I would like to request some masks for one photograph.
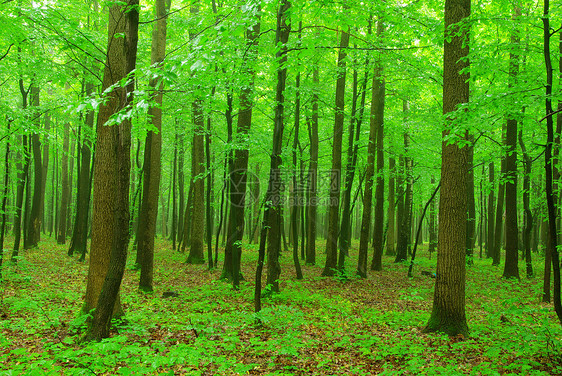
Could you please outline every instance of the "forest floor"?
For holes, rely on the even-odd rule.
[[[5,261],[0,291],[0,375],[156,375],[287,375],[462,374],[485,375],[509,374],[540,375],[562,374],[562,331],[551,306],[541,302],[543,259],[534,255],[535,278],[518,280],[501,280],[502,267],[491,267],[491,261],[478,259],[467,270],[466,302],[470,336],[466,338],[422,333],[431,309],[434,279],[421,274],[422,270],[435,271],[435,256],[431,261],[423,247],[411,278],[407,278],[407,263],[396,264],[386,255],[383,260],[384,272],[369,272],[369,279],[359,279],[354,276],[320,277],[324,261],[323,248],[318,241],[318,265],[303,266],[304,280],[296,280],[291,256],[287,253],[282,256],[281,293],[264,300],[258,326],[253,311],[253,284],[257,254],[256,245],[244,245],[242,272],[246,279],[237,292],[219,278],[221,270],[208,271],[206,265],[185,265],[186,255],[173,251],[170,243],[158,239],[155,266],[155,291],[151,295],[137,291],[139,273],[131,268],[134,255],[130,255],[121,293],[126,320],[116,324],[109,339],[96,343],[80,344],[85,318],[77,316],[84,298],[88,265],[66,255],[66,247],[46,239],[38,248],[23,252],[17,266]],[[357,250],[353,247],[347,262],[349,271],[356,271]],[[176,291],[176,296],[164,298],[163,292]],[[520,262],[520,273],[524,276],[524,265]]]

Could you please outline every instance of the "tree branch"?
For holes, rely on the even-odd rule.
[[[9,45],[6,52],[5,53],[5,54],[0,57],[0,61],[6,57],[10,51],[11,47],[14,46],[14,43],[13,43]]]

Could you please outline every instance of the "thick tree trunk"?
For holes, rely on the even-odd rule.
[[[97,133],[94,181],[92,235],[90,262],[85,302],[83,312],[88,313],[95,307],[94,315],[84,339],[89,340],[97,340],[108,337],[111,317],[123,314],[118,293],[125,267],[129,237],[129,218],[130,148],[130,119],[125,119],[122,123],[109,126],[104,125],[116,111],[123,110],[132,102],[133,82],[124,87],[116,87],[108,93],[107,101],[100,106],[97,123]],[[138,36],[138,0],[131,0],[126,5],[116,4],[109,7],[108,45],[102,90],[106,89],[128,75],[135,67]],[[115,38],[115,34],[122,34],[124,38]]]
[[[328,230],[326,248],[326,260],[324,268],[322,272],[323,276],[333,276],[337,266],[337,246],[339,231],[339,217],[341,182],[341,159],[344,117],[345,95],[346,63],[346,49],[349,43],[349,34],[346,30],[341,33],[340,47],[338,57],[338,71],[336,85],[335,112],[335,117],[333,130],[332,157],[332,161],[328,202]]]
[[[469,151],[467,147],[461,148],[454,144],[449,144],[443,139],[442,147],[441,190],[439,210],[439,230],[438,253],[434,298],[431,316],[425,329],[426,332],[440,331],[452,336],[459,334],[466,336],[468,332],[465,311],[465,256],[467,209],[467,168]],[[469,50],[467,38],[469,30],[455,25],[470,16],[470,0],[445,0],[445,33],[454,37],[445,39],[444,50],[443,110],[445,115],[456,110],[460,104],[469,102],[469,78],[466,70],[469,66],[468,56]],[[443,138],[447,137],[454,118],[448,118],[446,128],[443,133]]]

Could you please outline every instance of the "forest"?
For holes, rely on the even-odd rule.
[[[562,4],[545,0],[388,0],[384,1],[290,0],[0,0],[0,375],[349,375],[396,374],[545,375],[562,374],[562,313],[560,271],[562,90]]]

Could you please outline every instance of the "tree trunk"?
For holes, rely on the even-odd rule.
[[[291,6],[290,2],[282,0],[277,17],[277,24],[275,45],[280,47],[276,55],[279,62],[277,73],[276,101],[274,130],[273,139],[273,149],[271,157],[270,177],[268,190],[270,191],[268,201],[271,202],[266,209],[272,213],[268,215],[269,227],[267,254],[267,277],[266,284],[271,287],[271,292],[279,292],[279,278],[281,271],[280,263],[278,259],[280,253],[283,221],[282,210],[282,200],[281,191],[282,179],[280,167],[282,162],[281,156],[284,126],[285,92],[287,73],[287,69],[286,65],[287,61],[286,46],[290,33],[290,27],[289,10]],[[264,212],[264,225],[266,217]]]
[[[42,226],[41,230],[45,235],[46,231],[45,210],[46,180],[47,182],[49,159],[49,135],[51,127],[51,121],[50,114],[48,112],[45,114],[44,129],[45,133],[43,137],[42,164],[41,198],[40,209],[40,215]]]
[[[515,118],[516,114],[508,114],[506,129],[506,144],[507,148],[506,163],[506,178],[507,178],[505,190],[506,220],[506,256],[503,274],[503,278],[515,278],[519,279],[518,260],[518,235],[519,233],[517,215],[518,217],[517,206],[517,122]],[[510,52],[509,67],[508,90],[512,90],[517,80],[517,75],[519,70],[518,57],[518,53]],[[512,31],[511,40],[512,48],[517,49],[520,41],[516,24],[521,13],[518,7],[515,5],[513,11],[512,19],[514,22],[513,27],[516,28]]]
[[[532,160],[528,154],[523,139],[523,132],[520,127],[518,135],[519,144],[521,148],[523,159],[524,172],[523,177],[523,202],[524,216],[523,239],[524,251],[526,266],[526,272],[527,278],[533,277],[533,272],[531,250],[531,235],[533,227],[533,215],[530,206],[530,191],[531,187],[530,185],[532,165]]]
[[[62,183],[62,188],[61,199],[59,209],[59,222],[57,234],[57,244],[65,244],[66,240],[67,212],[69,201],[68,202],[70,187],[68,166],[69,144],[69,131],[70,124],[65,122],[64,131],[64,135],[61,167]]]
[[[375,123],[376,129],[376,152],[377,150],[375,201],[374,223],[373,244],[374,252],[370,270],[378,271],[382,270],[382,258],[384,243],[384,162],[384,116],[385,94],[385,82],[383,72],[382,64],[380,60],[374,74],[375,78],[373,82],[373,92],[376,92],[376,96],[375,113],[372,119]],[[377,34],[380,38],[384,30],[384,25],[382,21],[377,22]]]
[[[282,0],[278,9],[275,45],[280,47],[275,57],[279,64],[277,68],[277,78],[276,97],[275,118],[269,180],[265,201],[265,206],[263,218],[263,224],[260,234],[260,242],[258,254],[258,261],[256,271],[254,297],[255,313],[261,310],[262,273],[266,250],[266,242],[269,234],[269,242],[267,250],[268,266],[267,285],[271,287],[271,291],[279,291],[278,280],[280,273],[280,266],[278,260],[279,255],[281,228],[282,224],[280,210],[280,186],[281,180],[280,172],[282,144],[284,125],[284,92],[286,84],[287,69],[285,65],[287,59],[286,54],[286,45],[290,32],[290,25],[287,21],[291,3],[286,0]]]
[[[408,131],[403,133],[404,141],[404,151],[405,155],[402,159],[403,163],[403,169],[405,176],[405,180],[406,186],[405,191],[402,187],[404,205],[403,203],[402,215],[400,215],[400,207],[398,210],[398,218],[402,217],[400,222],[398,222],[398,238],[395,262],[401,262],[407,259],[408,252],[410,244],[412,224],[413,194],[411,164],[411,159],[408,155],[409,146],[410,144]],[[405,116],[409,110],[407,101],[403,101],[403,108]]]
[[[552,148],[554,140],[552,98],[552,86],[553,82],[552,65],[550,53],[550,39],[551,35],[549,19],[549,0],[544,0],[543,27],[543,31],[544,47],[543,51],[547,78],[546,84],[545,109],[547,125],[547,142],[545,152],[545,157],[546,193],[548,214],[549,236],[549,241],[548,245],[552,262],[553,274],[553,295],[554,307],[559,320],[562,324],[562,313],[560,277],[560,268],[559,255],[557,245],[558,241],[557,237],[556,218],[556,194],[553,190]]]
[[[42,188],[43,180],[43,168],[41,154],[41,144],[39,132],[34,132],[31,137],[31,141],[33,157],[34,172],[33,197],[27,230],[28,230],[28,235],[24,239],[24,249],[33,248],[37,246],[40,239],[42,218],[41,205],[43,201],[42,196],[44,192]],[[34,83],[32,83],[31,90],[31,101],[33,106],[37,108],[39,105],[39,87]],[[35,112],[35,126],[39,129],[40,117],[38,108]]]
[[[494,224],[495,226],[494,217],[494,200],[495,202],[494,193],[495,180],[494,171],[494,164],[492,161],[489,165],[489,189],[487,209],[487,229],[486,252],[486,257],[489,258],[493,256],[494,252]]]
[[[149,82],[149,90],[153,92],[155,103],[148,108],[148,121],[156,130],[149,130],[146,137],[143,168],[143,193],[139,215],[139,223],[137,251],[140,257],[140,271],[139,289],[145,291],[153,291],[154,242],[156,234],[156,224],[158,212],[158,202],[161,173],[162,119],[163,83],[159,81],[159,75],[153,75]],[[151,54],[151,67],[159,68],[165,56],[167,25],[167,14],[169,10],[171,0],[156,0],[154,6],[154,14],[157,21],[153,24]],[[166,226],[163,220],[162,227]]]
[[[395,248],[395,233],[396,229],[395,224],[396,223],[395,216],[396,201],[395,194],[395,181],[396,167],[395,169],[396,162],[394,157],[389,157],[389,173],[388,196],[388,206],[387,219],[388,227],[387,225],[386,246],[386,254],[389,256],[394,256],[396,251]],[[431,213],[430,216],[431,219]]]
[[[337,265],[337,244],[339,232],[339,207],[341,184],[341,159],[344,117],[345,95],[346,63],[347,49],[349,42],[349,35],[348,31],[342,31],[341,35],[340,46],[338,57],[338,70],[336,86],[335,109],[335,117],[333,130],[332,161],[328,202],[328,230],[326,248],[326,260],[324,268],[322,272],[322,276],[333,276]]]
[[[432,200],[430,205],[429,224],[429,248],[428,246],[429,254],[429,258],[431,258],[431,254],[436,251],[437,247],[437,239],[436,216],[436,210],[435,201],[437,200]],[[432,175],[431,180],[431,185],[434,186],[435,184],[435,179]]]
[[[172,213],[171,236],[174,252],[176,249],[176,244],[178,216],[177,203],[177,182],[176,184],[177,176],[177,141],[178,143],[177,126],[175,129],[175,137],[173,158],[172,175],[172,183],[171,187],[172,191]]]
[[[77,188],[76,216],[75,218],[73,234],[68,252],[68,256],[72,256],[74,252],[80,253],[82,261],[84,259],[87,248],[88,224],[89,211],[91,191],[91,182],[90,178],[91,168],[91,152],[92,144],[89,137],[86,133],[90,133],[93,128],[95,114],[94,111],[88,111],[85,115],[85,126],[88,128],[88,132],[80,132],[83,134],[81,144],[79,148],[80,161]],[[86,82],[86,93],[93,94],[95,90],[93,83]]]
[[[244,64],[244,78],[249,81],[240,89],[240,99],[237,123],[237,137],[236,144],[241,143],[242,147],[237,147],[234,153],[234,157],[229,166],[230,201],[230,215],[227,239],[225,250],[225,259],[221,277],[231,281],[235,289],[239,289],[239,282],[242,277],[240,270],[243,237],[245,229],[244,217],[246,205],[252,204],[251,200],[246,200],[246,196],[248,173],[249,150],[246,139],[247,139],[251,128],[255,76],[256,74],[250,63],[257,58],[256,48],[260,31],[260,21],[259,16],[252,28],[246,31],[246,43],[248,54]]]
[[[352,216],[351,197],[357,162],[358,148],[361,127],[363,118],[366,96],[366,87],[368,79],[369,60],[366,56],[365,63],[365,70],[360,90],[361,94],[361,101],[357,110],[358,90],[358,74],[356,69],[354,69],[353,76],[353,83],[352,106],[349,127],[349,133],[346,168],[344,194],[343,192],[343,204],[342,219],[340,235],[340,251],[338,263],[338,268],[343,271],[345,258],[348,254],[351,237],[352,228],[351,223]],[[369,19],[368,34],[371,35],[371,23]]]
[[[296,77],[295,88],[295,110],[294,131],[292,160],[293,164],[293,173],[292,182],[293,192],[292,200],[290,200],[290,223],[292,232],[293,262],[295,266],[296,279],[303,279],[303,276],[298,255],[299,236],[298,232],[299,224],[299,214],[302,209],[301,200],[301,190],[298,173],[298,150],[301,150],[299,141],[300,121],[300,86],[301,74],[299,69]],[[302,36],[302,21],[300,21],[298,37],[300,43]]]
[[[307,203],[307,227],[306,265],[315,265],[316,261],[317,213],[317,201],[318,189],[317,185],[318,163],[318,150],[319,138],[318,131],[319,115],[318,97],[319,75],[318,64],[313,67],[313,89],[311,101],[312,109],[311,119],[308,122],[310,146],[310,157],[307,180]]]
[[[91,252],[85,302],[83,312],[87,313],[96,308],[85,337],[86,340],[99,340],[108,336],[111,317],[123,314],[118,293],[125,267],[129,237],[129,203],[131,123],[130,119],[125,119],[122,123],[106,126],[105,124],[116,111],[125,110],[132,102],[133,80],[126,87],[118,86],[108,93],[107,101],[100,106],[97,123],[96,154],[95,162]],[[102,91],[118,82],[134,70],[138,37],[138,0],[130,0],[127,5],[114,4],[109,8],[108,45]],[[124,35],[124,38],[115,38],[116,34]]]
[[[205,188],[203,175],[205,171],[204,144],[204,124],[203,105],[202,98],[196,97],[192,104],[194,127],[194,131],[192,147],[192,178],[191,183],[193,187],[193,208],[191,221],[190,250],[186,262],[190,264],[200,264],[204,263],[204,242],[205,220]],[[191,6],[190,12],[193,16],[197,17],[199,13],[199,1]],[[191,39],[195,38],[195,33],[191,30],[189,33]]]
[[[473,263],[476,229],[476,211],[475,198],[474,175],[474,166],[473,162],[474,158],[474,149],[473,145],[474,139],[471,135],[468,140],[470,144],[466,146],[468,149],[467,193],[467,203],[468,207],[467,214],[467,231],[465,248],[467,265],[472,265]]]
[[[454,119],[450,117],[446,120],[447,126],[443,132],[441,180],[441,190],[439,210],[439,230],[437,270],[433,306],[430,318],[424,330],[428,332],[438,331],[451,335],[468,335],[468,328],[465,312],[465,256],[467,209],[467,181],[468,147],[460,148],[455,144],[449,144],[445,140],[449,133]],[[469,101],[469,77],[466,69],[469,65],[468,57],[469,49],[467,41],[469,29],[455,25],[470,16],[470,0],[445,0],[445,31],[444,54],[443,111],[445,115],[456,110],[459,105]]]
[[[7,215],[6,211],[6,207],[8,196],[9,183],[10,169],[10,131],[12,119],[8,119],[7,132],[8,136],[7,140],[5,156],[4,179],[4,188],[2,194],[1,214],[0,235],[0,280],[2,280],[2,266],[4,255],[4,240],[6,225]]]
[[[363,196],[363,210],[361,222],[361,226],[359,250],[357,271],[357,275],[363,278],[367,278],[367,269],[368,249],[370,234],[372,206],[372,196],[375,158],[377,150],[377,132],[378,124],[376,120],[380,118],[377,115],[377,111],[380,110],[378,98],[385,83],[381,80],[380,69],[380,64],[377,64],[374,76],[372,82],[372,91],[369,139],[367,155],[367,162],[365,174],[365,186]]]

